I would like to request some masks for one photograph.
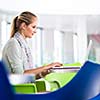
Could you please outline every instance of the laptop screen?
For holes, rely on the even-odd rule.
[[[93,41],[91,40],[90,40],[88,45],[86,54],[85,61],[88,60],[90,54],[91,48],[92,50],[92,45]]]

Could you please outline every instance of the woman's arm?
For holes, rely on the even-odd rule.
[[[11,68],[11,73],[22,74],[24,72],[23,65],[22,51],[20,46],[18,42],[14,39],[11,39],[9,43],[8,42],[8,47],[5,49],[7,49],[5,53],[6,53],[6,56]]]
[[[25,70],[24,73],[29,74],[34,74],[38,77],[43,77],[49,73],[50,73],[50,69],[57,66],[58,67],[62,66],[62,64],[58,62],[56,62],[54,63],[48,64],[48,65],[36,68],[35,69]]]

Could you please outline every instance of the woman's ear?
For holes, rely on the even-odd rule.
[[[20,27],[20,29],[24,30],[26,27],[26,26],[25,22],[23,22]]]

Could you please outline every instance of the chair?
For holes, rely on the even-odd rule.
[[[100,94],[99,94],[94,97],[88,100],[100,100]]]
[[[46,74],[45,80],[47,80],[50,84],[50,91],[52,91],[57,90],[57,89],[62,87],[70,81],[76,74],[76,72],[56,72],[58,73],[54,72],[52,73],[51,73],[47,75]]]
[[[26,83],[20,84],[12,85],[16,93],[27,94],[32,94],[40,92],[45,92],[46,90],[46,84],[44,80],[37,80],[33,83]]]
[[[12,89],[11,85],[10,85],[8,80],[7,77],[4,67],[3,63],[1,61],[0,66],[0,77],[3,77],[1,78],[0,79],[0,97],[3,97],[3,99],[8,100],[42,100],[40,99],[47,100],[88,100],[94,97],[100,93],[100,65],[89,61],[86,61],[85,63],[78,72],[69,83],[68,83],[63,87],[55,91],[49,93],[41,94],[15,94],[13,90]]]
[[[45,80],[41,80],[43,79],[39,80],[36,80],[35,85],[36,83],[37,92],[46,92],[46,84]]]
[[[14,91],[12,87],[11,89],[11,86],[8,80],[6,72],[7,74],[7,71],[6,71],[3,63],[1,61],[0,63],[0,98],[4,99],[5,100],[14,100]]]
[[[16,93],[26,94],[30,94],[37,93],[37,88],[35,83],[23,83],[25,84],[20,84],[12,85]]]

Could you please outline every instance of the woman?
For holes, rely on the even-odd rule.
[[[11,72],[9,73],[23,74],[21,73],[30,74],[35,74],[37,78],[39,78],[44,76],[49,73],[49,69],[51,69],[53,67],[58,66],[62,66],[62,64],[58,62],[53,63],[46,65],[48,66],[43,66],[36,68],[34,66],[32,58],[32,55],[27,43],[26,38],[32,38],[32,36],[36,33],[37,25],[37,16],[30,12],[26,11],[27,12],[22,12],[20,15],[15,17],[12,24],[11,31],[11,36],[9,40],[5,46],[3,50],[2,56],[3,60],[7,65],[8,69]]]

